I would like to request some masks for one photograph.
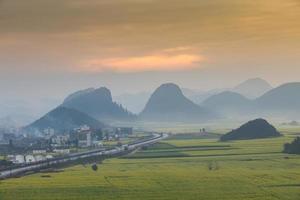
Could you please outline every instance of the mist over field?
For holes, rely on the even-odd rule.
[[[0,0],[0,200],[92,200],[105,199],[136,200],[173,199],[188,200],[202,199],[209,200],[300,200],[300,0],[85,0]]]
[[[13,107],[17,104],[20,111],[28,109],[32,110],[33,118],[46,112],[52,104],[44,101],[61,102],[69,93],[91,87],[109,87],[116,98],[125,94],[145,93],[150,94],[162,83],[173,82],[183,88],[204,91],[234,87],[247,79],[260,77],[266,80],[274,87],[284,83],[298,81],[299,65],[299,14],[300,6],[297,0],[280,1],[275,0],[252,1],[248,0],[240,2],[231,0],[203,1],[189,0],[185,2],[171,0],[143,0],[139,1],[125,0],[100,1],[88,0],[64,1],[50,0],[41,1],[35,0],[24,1],[2,0],[0,4],[1,17],[0,24],[0,64],[1,116],[18,115]],[[142,97],[142,102],[136,102],[137,108],[125,99],[115,98],[135,112],[140,112],[145,104],[145,97]],[[194,99],[199,102],[205,99],[197,94]],[[20,100],[27,102],[19,104]]]

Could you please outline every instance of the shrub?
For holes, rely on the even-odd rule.
[[[284,151],[283,151],[284,153],[295,154],[300,154],[300,137],[297,137],[295,140],[290,143],[286,143],[284,146]]]
[[[92,166],[92,170],[95,171],[99,170],[98,169],[98,168],[97,164],[93,164]]]

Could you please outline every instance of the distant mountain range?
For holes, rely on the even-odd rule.
[[[162,85],[154,91],[146,105],[144,109],[139,116],[141,120],[160,121],[197,121],[211,119],[213,118],[213,113],[204,108],[201,107],[190,100],[184,96],[180,88],[176,85],[172,83],[168,83]]]
[[[114,102],[113,102],[110,90],[104,87],[96,89],[89,89],[80,91],[72,94],[67,97],[64,101],[62,105],[63,107],[70,108],[80,111],[89,115],[98,120],[103,121],[115,121],[132,120],[136,118],[136,116],[120,105]]]
[[[258,97],[272,89],[272,86],[266,81],[260,78],[254,78],[245,81],[236,86],[232,88],[225,88],[215,89],[204,91],[194,89],[186,88],[181,88],[183,95],[190,99],[195,103],[200,105],[206,100],[210,97],[216,95],[220,93],[229,91],[240,94],[249,99],[254,99]],[[122,94],[115,97],[116,102],[120,103],[125,106],[131,111],[137,114],[141,112],[146,104],[152,93],[148,91],[143,91],[145,92],[133,93],[132,94],[128,93]]]
[[[279,117],[296,120],[300,118],[300,83],[288,83],[272,89],[255,99],[250,99],[236,92],[219,90],[222,92],[207,97],[200,105],[195,103],[185,96],[181,89],[176,85],[172,83],[167,83],[158,87],[150,97],[139,115],[134,115],[120,104],[115,103],[112,98],[110,90],[104,87],[96,89],[91,88],[76,92],[68,96],[60,106],[32,124],[31,125],[41,128],[46,127],[50,125],[60,129],[76,126],[80,122],[70,123],[81,116],[84,122],[89,122],[89,124],[97,124],[95,120],[99,123],[99,121],[106,123],[116,122],[131,122],[137,120],[141,121],[194,122],[219,119],[220,117],[227,118],[262,116],[267,117]],[[249,88],[250,83],[261,83],[265,82],[254,78],[253,81],[247,81],[237,88]],[[184,89],[186,94],[192,95],[193,92]],[[68,124],[58,124],[62,120],[66,120]],[[144,93],[143,99],[147,99],[148,94]],[[257,88],[260,85],[256,84]],[[70,118],[71,122],[67,120]]]
[[[257,98],[274,88],[266,81],[260,78],[252,78],[254,79],[245,80],[247,81],[243,82],[232,89],[230,90],[232,91],[240,94],[248,98],[253,99]]]
[[[90,88],[85,90],[81,90],[74,93],[65,98],[62,104],[55,109],[51,111],[41,118],[28,126],[24,129],[33,128],[42,130],[46,128],[52,128],[56,130],[69,130],[73,129],[82,125],[87,125],[93,128],[101,128],[105,126],[105,124],[101,122],[110,123],[116,121],[128,121],[135,120],[136,116],[131,113],[117,103],[113,102],[110,90],[104,87],[96,89]]]
[[[51,111],[41,118],[24,128],[27,129],[36,129],[43,130],[49,128],[51,128],[57,131],[65,131],[74,129],[83,125],[87,125],[92,128],[96,129],[106,127],[106,125],[91,117],[86,114],[76,110],[60,106]]]
[[[288,83],[280,86],[276,88],[272,89],[261,96],[255,99],[251,100],[246,98],[239,94],[231,92],[223,92],[219,94],[211,96],[206,100],[201,105],[215,111],[226,115],[230,115],[238,113],[244,115],[248,116],[252,114],[268,116],[281,117],[285,117],[289,116],[294,117],[299,116],[300,108],[300,83]]]
[[[100,88],[96,89],[92,88],[78,91],[68,96],[63,102],[62,106],[75,109],[85,113],[101,121],[111,122],[112,121],[131,121],[136,119],[138,114],[143,111],[144,108],[151,95],[151,92],[141,92],[133,94],[125,94],[116,96],[112,99],[110,92],[107,88]],[[233,88],[223,88],[206,91],[184,88],[181,89],[184,96],[202,107],[206,107],[215,111],[217,107],[219,113],[228,112],[232,110],[238,111],[237,114],[244,111],[243,107],[249,107],[245,101],[243,102],[237,99],[237,94],[231,101],[228,95],[224,97],[225,101],[221,101],[217,104],[219,98],[222,99],[223,93],[228,91],[246,95],[247,98],[253,98],[253,96],[258,95],[270,89],[271,87],[266,81],[258,78],[248,80]],[[61,100],[59,99],[33,99],[18,101],[11,100],[3,98],[0,102],[0,120],[0,127],[7,127],[6,125],[13,127],[19,127],[29,123],[36,119],[44,113],[57,106]],[[267,104],[272,112],[272,105],[261,100],[256,104],[260,105],[254,110],[260,110],[265,108],[263,105]],[[251,96],[246,94],[248,90],[251,91]],[[273,107],[277,107],[280,102],[277,102]],[[290,102],[291,98],[283,101],[286,102]],[[292,110],[293,108],[294,102],[290,104]],[[236,101],[235,108],[231,105]],[[268,99],[267,94],[264,98]],[[264,100],[268,102],[270,100]]]
[[[249,99],[254,99],[259,97],[265,93],[272,89],[272,86],[266,81],[260,78],[252,78],[254,79],[249,79],[243,82],[232,88],[222,88],[205,91],[201,91],[192,89],[184,88],[182,90],[185,96],[192,100],[193,101],[198,104],[201,104],[210,97],[217,94],[228,91],[240,94]]]
[[[295,83],[290,83],[284,84],[278,87],[271,90],[255,100],[256,105],[259,109],[268,110],[272,110],[298,112],[300,111],[300,82],[293,82]]]
[[[202,104],[202,106],[215,111],[221,114],[226,114],[224,115],[233,114],[239,114],[237,115],[244,113],[250,109],[252,108],[252,101],[248,99],[240,94],[233,92],[229,91],[225,91],[207,98]]]
[[[183,88],[182,91],[185,96],[197,104],[202,104],[203,102],[204,101],[210,97],[216,94],[218,94],[225,91],[227,91],[230,89],[223,88],[219,89],[215,89],[206,91],[195,90],[193,89]]]

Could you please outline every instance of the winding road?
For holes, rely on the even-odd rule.
[[[16,176],[17,175],[21,175],[28,172],[35,172],[40,170],[41,169],[45,169],[50,168],[58,164],[66,163],[71,161],[75,161],[81,159],[99,156],[113,156],[118,155],[122,153],[129,152],[143,146],[156,143],[157,142],[168,137],[168,135],[167,134],[163,134],[153,133],[151,138],[144,140],[137,141],[129,144],[126,144],[120,147],[116,147],[112,149],[104,150],[96,150],[88,151],[80,153],[69,154],[69,155],[62,157],[51,159],[37,163],[32,163],[32,164],[11,169],[10,170],[0,171],[0,179],[4,179]]]

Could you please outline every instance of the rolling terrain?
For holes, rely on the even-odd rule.
[[[97,129],[106,127],[107,125],[91,117],[86,114],[76,110],[68,108],[62,107],[57,107],[42,117],[26,127],[24,128],[27,129],[38,129],[42,131],[43,130],[49,128],[51,128],[57,131],[73,130],[73,129],[78,127],[80,126],[87,125],[94,129]]]
[[[219,138],[185,137],[181,135],[172,137],[153,146],[122,158],[106,160],[99,167],[98,171],[93,171],[89,165],[70,167],[59,173],[41,173],[20,178],[1,181],[0,198],[7,200],[19,200],[60,199],[64,200],[89,199],[134,199],[138,200],[142,199],[201,199],[212,200],[219,199],[230,200],[234,199],[255,200],[298,200],[300,196],[300,176],[299,172],[300,162],[300,156],[282,153],[284,143],[292,141],[298,135],[299,129],[279,129],[285,137],[229,142],[218,142]]]
[[[139,116],[141,120],[150,121],[155,121],[159,122],[161,121],[180,122],[184,122],[206,120],[211,119],[215,117],[213,113],[206,109],[196,104],[184,96],[180,88],[175,84],[171,83],[167,83],[162,85],[154,91],[147,103],[144,109]]]
[[[251,78],[253,79],[249,79],[243,82],[231,89],[231,91],[238,93],[248,98],[253,99],[257,98],[261,96],[272,89],[274,88],[266,81],[260,78]]]
[[[95,89],[91,88],[84,90],[76,92],[68,96],[64,101],[62,105],[64,107],[75,109],[93,117],[101,121],[129,121],[135,119],[135,115],[130,112],[118,104],[113,101],[112,96],[110,90],[104,87],[99,87],[101,88]]]
[[[261,117],[274,118],[294,120],[299,118],[300,105],[299,101],[300,97],[299,93],[300,89],[300,82],[291,82],[279,86],[268,91],[262,95],[254,99],[249,99],[238,93],[234,92],[226,91],[212,96],[206,99],[200,106],[207,108],[220,114],[225,118],[236,117],[254,117],[252,116]]]

